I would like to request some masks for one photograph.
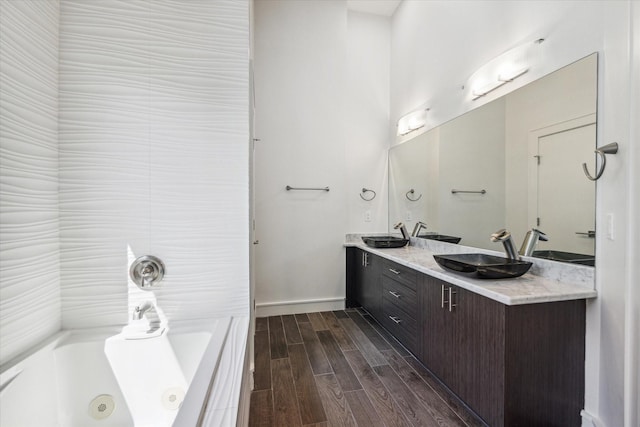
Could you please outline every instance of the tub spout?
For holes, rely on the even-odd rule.
[[[133,320],[138,320],[142,319],[145,313],[150,310],[154,308],[154,305],[149,301],[145,301],[144,303],[135,307],[133,314]]]

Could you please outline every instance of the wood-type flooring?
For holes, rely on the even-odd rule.
[[[254,390],[251,395],[249,426],[287,427],[291,426],[326,427],[358,426],[362,427],[395,426],[483,426],[481,422],[453,396],[403,347],[368,314],[363,310],[348,309],[337,311],[256,318]]]

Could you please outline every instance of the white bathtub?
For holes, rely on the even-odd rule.
[[[209,327],[183,323],[173,323],[161,336],[144,339],[127,339],[116,330],[83,330],[62,332],[45,342],[35,351],[3,369],[0,375],[0,426],[5,427],[90,427],[94,426],[105,427],[160,427],[164,426],[193,427],[206,417],[207,402],[212,392],[222,353],[230,327],[231,318],[209,320]]]

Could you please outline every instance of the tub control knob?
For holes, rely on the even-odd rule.
[[[147,255],[138,258],[132,263],[129,272],[131,278],[138,287],[143,290],[151,290],[151,288],[159,283],[162,279],[164,275],[165,269],[163,262],[158,258],[154,256]]]

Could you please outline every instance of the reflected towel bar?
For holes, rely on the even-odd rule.
[[[287,191],[294,190],[317,191],[330,191],[329,187],[317,188],[310,188],[292,187],[288,185],[285,187]]]
[[[452,194],[461,193],[473,193],[482,194],[486,194],[486,190],[482,189],[483,190],[469,191],[452,189],[451,192]]]

